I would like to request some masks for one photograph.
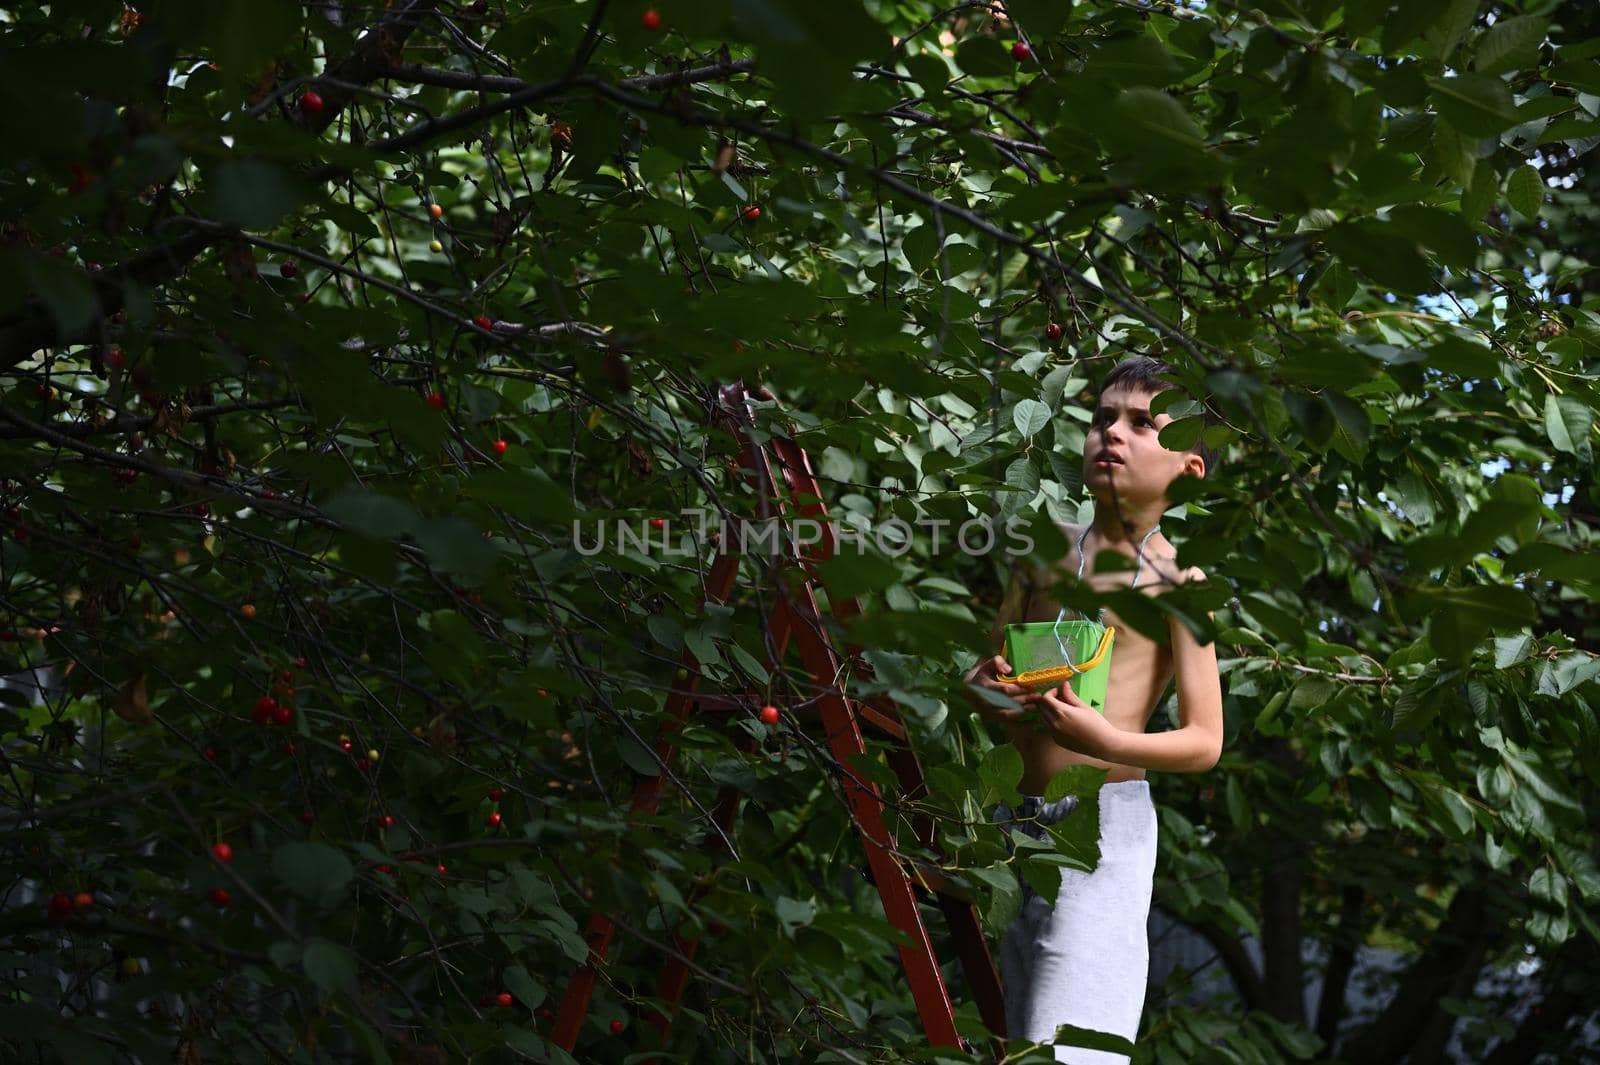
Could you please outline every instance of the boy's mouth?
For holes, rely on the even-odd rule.
[[[1121,460],[1109,452],[1101,452],[1095,457],[1094,464],[1098,467],[1105,467],[1113,465],[1123,464]]]

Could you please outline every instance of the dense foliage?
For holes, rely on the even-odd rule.
[[[1088,515],[1078,467],[1094,382],[1128,352],[1162,352],[1182,379],[1165,443],[1226,448],[1215,477],[1183,483],[1165,531],[1211,579],[1154,601],[1126,592],[1104,600],[1153,636],[1174,616],[1219,646],[1229,727],[1223,761],[1205,777],[1152,776],[1162,825],[1156,901],[1213,941],[1237,994],[1208,1006],[1156,987],[1137,1060],[1444,1062],[1453,1037],[1472,1061],[1569,1060],[1596,1008],[1600,746],[1594,445],[1600,308],[1591,149],[1600,141],[1600,21],[1588,3],[1445,0],[926,3],[849,0],[248,2],[65,0],[0,6],[0,507],[0,672],[48,669],[40,701],[0,692],[7,881],[0,921],[0,1046],[35,1061],[573,1060],[546,1040],[594,907],[617,914],[619,932],[574,1055],[618,1063],[651,1043],[649,995],[676,933],[703,939],[664,1061],[967,1061],[963,1050],[928,1047],[841,793],[846,773],[897,790],[882,761],[840,766],[808,722],[819,693],[794,658],[773,662],[766,623],[784,560],[752,553],[726,606],[701,607],[712,554],[698,517],[765,515],[719,417],[722,384],[766,385],[759,433],[792,436],[816,462],[829,512],[870,546],[817,566],[826,605],[859,598],[861,615],[829,632],[871,666],[840,682],[900,707],[929,780],[929,794],[889,808],[908,854],[912,810],[940,817],[938,864],[973,891],[996,936],[1027,878],[1047,894],[1071,843],[1013,862],[983,812],[1017,786],[1017,759],[971,715],[958,679],[984,647],[1009,557],[957,550],[950,532],[972,518],[1025,520],[1041,560],[1065,551],[1052,523]],[[655,815],[629,816],[636,774],[657,774],[656,736],[683,665],[741,706],[689,721]],[[1371,942],[1411,952],[1374,1018],[1350,1018],[1345,1000],[1356,948]],[[1486,965],[1538,961],[1517,1002],[1473,995]],[[1308,1012],[1302,944],[1329,945],[1320,1001]],[[726,839],[707,815],[727,785],[745,800]],[[987,1035],[950,962],[960,1021],[978,1048]]]

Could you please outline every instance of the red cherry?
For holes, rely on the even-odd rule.
[[[441,392],[435,391],[429,393],[426,398],[430,406],[437,410],[443,410],[445,406],[445,398]]]
[[[218,887],[211,890],[209,894],[209,898],[213,905],[219,908],[227,906],[231,900],[231,895],[226,889]]]
[[[47,906],[47,917],[53,923],[57,923],[67,918],[73,911],[73,901],[71,897],[65,894],[56,894],[51,897]]]
[[[775,706],[767,705],[762,708],[759,716],[763,724],[770,726],[776,725],[780,718],[780,712]]]
[[[1028,60],[1031,56],[1031,48],[1025,42],[1019,41],[1014,43],[1011,49],[1011,55],[1014,60],[1020,63]]]
[[[444,874],[448,871],[444,864],[441,863],[436,865],[436,871],[440,874]]]
[[[124,352],[119,348],[113,348],[109,354],[108,361],[113,368],[120,369],[124,366],[125,360]]]
[[[75,894],[72,899],[72,908],[78,912],[85,912],[93,907],[94,903],[94,897],[90,892],[84,891],[80,891]]]
[[[609,1027],[612,1034],[620,1034],[624,1029],[624,1023],[619,1019],[613,1019],[610,1023]]]
[[[376,871],[385,874],[391,874],[393,871],[391,866],[387,864],[381,864],[376,867]]]
[[[217,755],[215,749],[211,747],[204,748],[203,755],[207,761],[214,761]]]
[[[303,824],[310,825],[314,822],[315,818],[314,812],[310,810],[306,810],[301,813],[300,818]]]
[[[537,694],[540,698],[544,698],[548,697],[548,693],[546,689],[541,688],[537,690]]]
[[[264,695],[257,700],[252,711],[252,718],[259,723],[264,724],[271,719],[277,708],[276,700],[271,695]]]
[[[395,823],[395,818],[390,814],[384,814],[379,819],[380,825],[384,828],[392,827]]]
[[[296,666],[299,668],[306,668],[306,658],[302,655],[297,657],[296,662]]]
[[[486,331],[492,331],[494,323],[492,319],[485,315],[479,315],[474,320],[474,324],[480,329]]]
[[[339,741],[340,749],[346,752],[350,752],[353,748],[353,744],[349,739]]]
[[[1046,328],[1046,336],[1052,342],[1060,340],[1062,333],[1062,328],[1058,323],[1051,321]]]
[[[362,757],[358,759],[357,758],[356,767],[359,771],[364,772],[368,771],[370,767],[369,759]]]
[[[124,312],[119,310],[110,315],[109,320],[113,325],[120,325],[124,323],[125,319]]]
[[[504,456],[508,448],[508,441],[501,439],[495,441],[492,446],[497,456]]]
[[[297,296],[299,303],[308,303],[312,297],[312,293],[309,291],[303,291]]]
[[[497,811],[488,814],[488,824],[492,827],[498,828],[502,822],[502,815]]]
[[[289,741],[284,744],[282,749],[284,753],[293,756],[296,752],[296,747],[293,741]]]
[[[298,274],[298,266],[296,262],[292,261],[285,261],[280,266],[280,276],[286,279],[292,279]]]
[[[273,711],[273,720],[276,725],[281,726],[288,726],[293,721],[293,712],[292,707],[285,705],[280,705]]]
[[[503,794],[502,788],[494,787],[488,793],[488,797],[490,801],[497,802],[501,801]]]
[[[655,32],[659,31],[662,25],[662,18],[658,11],[654,9],[646,9],[641,16],[641,24],[644,29],[651,32]]]
[[[36,393],[41,398],[49,398],[51,390],[48,384],[41,382],[36,385]]]
[[[760,218],[762,213],[758,206],[751,205],[744,208],[742,214],[745,219],[749,221],[754,221]]]
[[[501,1007],[510,1008],[514,1002],[513,996],[508,992],[502,992],[496,994],[496,1002]]]
[[[231,861],[232,855],[232,848],[227,842],[216,842],[211,849],[212,853],[218,861],[225,863]]]
[[[299,98],[299,107],[303,114],[309,115],[321,112],[324,107],[324,100],[317,92],[308,90]]]
[[[665,523],[663,518],[659,517],[654,517],[650,519],[650,524],[653,529],[659,529],[663,528]]]

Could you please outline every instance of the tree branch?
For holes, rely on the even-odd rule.
[[[1325,1047],[1333,1047],[1343,1015],[1349,979],[1354,970],[1357,952],[1365,941],[1366,923],[1362,920],[1367,893],[1360,883],[1352,883],[1344,888],[1341,897],[1340,921],[1325,971],[1315,1020],[1316,1032]]]
[[[1523,1065],[1534,1060],[1547,1045],[1552,1035],[1561,1032],[1575,1013],[1593,1011],[1595,1004],[1593,990],[1593,975],[1600,962],[1600,946],[1580,925],[1571,939],[1559,948],[1548,969],[1550,974],[1540,1000],[1533,1004],[1513,1035],[1495,1047],[1483,1061],[1483,1065]]]
[[[1478,949],[1474,941],[1492,934],[1483,931],[1488,924],[1485,888],[1480,884],[1460,885],[1428,947],[1395,981],[1396,991],[1386,1007],[1372,1023],[1348,1040],[1339,1055],[1344,1059],[1370,1065],[1392,1065],[1402,1059],[1421,1033],[1417,1018],[1426,1015],[1448,990],[1454,977]]]

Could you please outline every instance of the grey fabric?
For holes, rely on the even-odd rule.
[[[1025,1038],[1034,1043],[1052,1043],[1058,1026],[1065,1024],[1118,1034],[1132,1041],[1136,1036],[1144,1002],[1149,962],[1148,921],[1156,853],[1157,820],[1146,779],[1105,783],[1099,792],[1100,860],[1093,874],[1062,868],[1060,892],[1053,906],[1024,883],[1022,909],[1002,937],[999,964],[1004,991],[1009,1038]],[[994,811],[996,823],[1044,839],[1045,826],[1072,814],[1078,805],[1073,795],[1049,804],[1039,796],[1026,796],[1015,811],[1003,800]],[[1079,1065],[1128,1065],[1128,1055],[1064,1046],[1055,1049],[1056,1061]]]

